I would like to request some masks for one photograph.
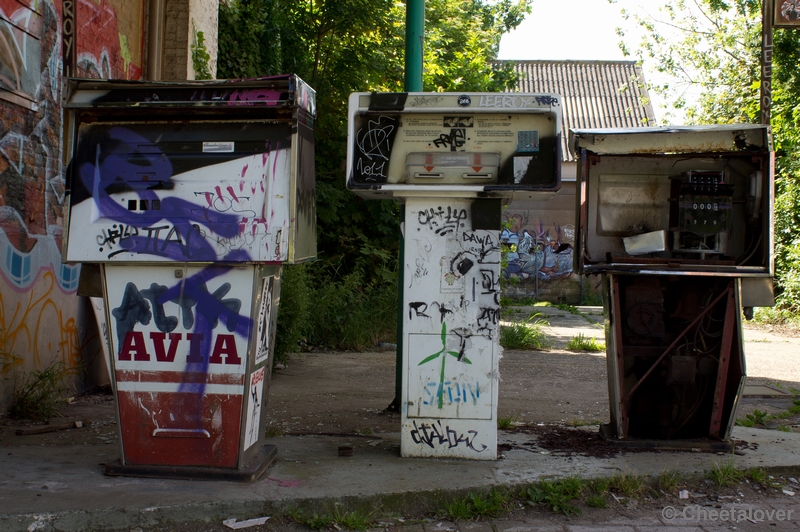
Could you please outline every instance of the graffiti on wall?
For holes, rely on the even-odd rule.
[[[77,59],[77,76],[85,78],[137,80],[142,77],[143,37],[143,2],[127,0],[78,0],[76,13],[78,50]]]
[[[65,188],[61,165],[61,24],[63,3],[50,0],[0,0],[0,327],[4,332],[5,348],[10,354],[0,367],[3,376],[8,376],[16,369],[40,369],[58,358],[70,368],[90,366],[101,351],[99,336],[93,323],[84,323],[83,303],[75,297],[80,267],[61,263],[63,209],[65,202]],[[82,76],[136,79],[141,75],[143,2],[81,0],[69,4],[77,7],[80,26],[77,47],[83,61]],[[89,68],[90,64],[103,64],[103,57],[109,57],[106,69]],[[0,404],[9,391],[0,393]]]
[[[515,278],[522,282],[535,280],[540,282],[566,278],[573,274],[573,248],[575,233],[574,226],[553,224],[548,226],[540,220],[529,221],[529,213],[526,211],[520,214],[506,214],[506,226],[501,233],[501,239],[507,248],[506,263],[503,273],[506,279]]]

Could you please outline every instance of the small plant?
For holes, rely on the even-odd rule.
[[[739,419],[736,423],[741,426],[750,427],[754,427],[758,425],[765,426],[768,421],[772,418],[767,412],[758,410],[754,410],[753,414],[747,414],[744,419]]]
[[[751,468],[744,471],[744,477],[758,484],[765,484],[768,479],[768,475],[766,471],[762,468]]]
[[[541,314],[535,313],[524,323],[519,323],[508,325],[501,325],[500,338],[500,343],[504,348],[511,349],[543,349],[549,346],[544,332],[541,328],[548,323],[543,319],[541,319]]]
[[[499,416],[497,423],[497,428],[501,430],[507,430],[515,426],[518,420],[518,416]]]
[[[539,504],[545,504],[549,509],[555,513],[563,513],[566,515],[580,515],[582,511],[571,503],[576,498],[585,490],[587,483],[578,477],[567,477],[569,478],[558,480],[544,480],[538,485],[533,486],[527,489],[525,493],[528,499],[528,503],[532,505]]]
[[[334,523],[343,530],[366,530],[372,522],[372,520],[370,516],[357,511],[344,512],[337,506],[334,507],[332,518]]]
[[[658,487],[666,492],[671,492],[675,490],[681,482],[683,480],[682,475],[678,470],[668,470],[665,468],[659,476],[658,479]]]
[[[206,48],[204,34],[202,31],[195,31],[193,38],[193,42],[191,46],[192,63],[195,75],[195,79],[200,80],[206,80],[213,79],[208,65],[211,58]]]
[[[469,497],[461,498],[448,502],[439,512],[449,519],[454,521],[457,520],[467,520],[473,518],[472,507]]]
[[[602,495],[592,495],[586,498],[586,503],[589,507],[596,508],[607,508],[607,503],[605,497]]]
[[[778,432],[779,431],[786,432],[792,432],[791,428],[785,425],[782,424],[777,427]]]
[[[21,386],[15,388],[11,398],[8,414],[12,419],[27,419],[37,421],[46,421],[58,415],[60,407],[64,402],[68,387],[66,383],[67,371],[65,364],[60,360],[54,360],[43,370],[33,370],[28,373],[23,374]]]
[[[610,479],[606,478],[599,478],[592,481],[590,485],[591,489],[597,494],[604,494],[608,492],[610,487]]]
[[[463,498],[459,498],[449,502],[439,511],[446,517],[451,520],[465,520],[472,519],[476,517],[493,517],[498,515],[503,512],[507,505],[509,500],[509,496],[498,490],[493,490],[485,495],[471,493],[467,496]]]
[[[600,352],[605,350],[605,344],[597,341],[596,337],[589,338],[581,333],[572,337],[566,347],[567,350],[572,351]]]
[[[644,491],[646,487],[644,478],[640,476],[623,473],[614,476],[610,479],[609,488],[619,492],[629,498],[638,496]]]
[[[733,486],[739,483],[745,476],[744,472],[736,468],[732,460],[722,464],[715,462],[712,465],[711,469],[708,473],[707,477],[717,485],[723,487]]]

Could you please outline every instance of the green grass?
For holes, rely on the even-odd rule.
[[[62,360],[53,360],[44,370],[33,370],[23,373],[20,384],[15,386],[9,403],[8,416],[14,419],[27,419],[37,421],[47,421],[52,418],[59,415],[60,408],[65,405],[65,401],[68,390],[67,379],[69,372]]]
[[[371,526],[373,520],[369,515],[354,511],[343,511],[337,504],[332,511],[331,515],[314,513],[307,517],[301,509],[293,509],[288,511],[287,514],[291,519],[314,530],[319,530],[337,527],[341,530],[365,530]]]
[[[550,346],[543,328],[547,323],[546,320],[542,319],[540,314],[534,313],[525,323],[515,323],[508,325],[501,325],[500,330],[500,345],[507,349],[544,349]]]
[[[669,470],[665,468],[659,476],[657,482],[659,488],[666,492],[672,492],[676,490],[679,485],[683,480],[683,476],[682,473],[676,470]]]
[[[608,505],[605,496],[601,495],[591,495],[586,498],[586,503],[589,507],[596,508],[606,508]]]
[[[745,478],[745,472],[736,468],[732,460],[723,463],[713,462],[711,469],[707,474],[707,478],[711,480],[717,485],[723,487],[728,487],[736,485]]]
[[[642,494],[647,488],[645,480],[642,476],[624,473],[621,473],[614,476],[609,479],[609,489],[614,490],[629,498],[636,497]]]
[[[566,515],[581,515],[580,509],[571,502],[576,499],[587,489],[588,483],[583,479],[574,476],[563,479],[553,480],[544,480],[539,484],[528,488],[525,492],[528,504],[535,505],[541,504],[547,506],[553,513],[562,513]]]
[[[597,341],[596,337],[589,337],[579,333],[578,335],[572,337],[566,347],[566,349],[570,351],[591,352],[600,352],[605,350],[605,344]]]
[[[486,494],[481,494],[471,493],[465,497],[456,499],[448,502],[437,512],[450,520],[470,520],[479,517],[496,517],[505,511],[508,507],[510,496],[498,490],[493,490]]]
[[[501,430],[506,430],[511,428],[516,425],[518,420],[518,416],[514,415],[515,416],[506,416],[498,417],[497,428]]]

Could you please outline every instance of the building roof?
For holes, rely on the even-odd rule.
[[[525,60],[521,61],[498,61],[497,63],[513,63],[516,71],[522,75],[516,91],[534,93],[555,93],[560,96],[563,120],[562,127],[562,156],[564,161],[574,161],[567,147],[569,129],[642,127],[655,125],[655,118],[642,71],[634,61]]]

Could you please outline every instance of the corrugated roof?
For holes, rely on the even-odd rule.
[[[549,92],[559,94],[561,98],[563,120],[562,129],[562,152],[564,161],[574,161],[567,147],[568,129],[645,127],[655,125],[655,118],[642,71],[634,61],[589,61],[567,60],[562,61],[540,60],[498,61],[497,64],[512,63],[520,76],[517,92]]]

